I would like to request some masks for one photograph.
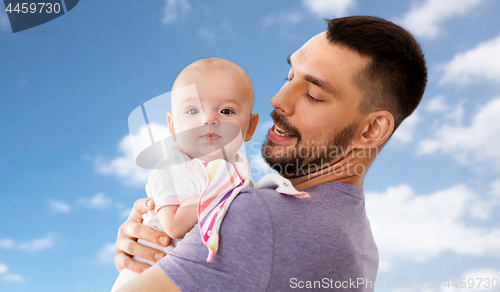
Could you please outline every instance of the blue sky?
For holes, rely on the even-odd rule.
[[[418,110],[405,121],[368,171],[364,184],[368,214],[381,258],[378,280],[392,281],[394,291],[397,281],[439,281],[440,287],[431,291],[446,291],[442,284],[446,278],[500,277],[500,151],[500,57],[500,2],[492,0],[474,0],[364,1],[360,0],[248,1],[153,0],[141,1],[81,1],[71,12],[50,22],[12,35],[5,11],[0,11],[0,133],[0,191],[2,198],[0,211],[0,291],[109,291],[117,275],[112,258],[112,248],[118,228],[136,199],[145,196],[146,171],[135,166],[128,137],[128,115],[139,105],[170,90],[173,80],[184,66],[199,58],[215,56],[230,59],[245,69],[252,80],[256,97],[254,109],[262,117],[256,135],[246,149],[257,180],[265,171],[257,150],[271,124],[269,99],[280,89],[288,72],[287,57],[311,37],[326,29],[324,18],[353,15],[374,15],[398,22],[415,34],[425,53],[429,71],[428,87]]]

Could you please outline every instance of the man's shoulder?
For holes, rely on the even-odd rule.
[[[337,182],[327,182],[305,189],[310,196],[309,198],[302,198],[279,192],[271,188],[250,188],[242,190],[240,194],[235,198],[230,207],[236,213],[249,213],[249,216],[262,217],[255,220],[262,220],[262,218],[274,218],[273,222],[280,222],[280,220],[288,220],[291,214],[316,214],[318,210],[326,208],[336,211],[328,215],[331,217],[335,217],[346,212],[350,212],[354,209],[364,206],[364,196],[362,188]]]
[[[283,196],[274,189],[268,188],[260,188],[262,189],[254,188],[247,188],[242,190],[238,196],[240,199],[245,200],[250,200],[259,198],[262,200],[264,197],[272,199],[279,199]]]
[[[307,193],[314,194],[317,196],[326,195],[328,196],[332,194],[346,195],[351,196],[358,199],[364,199],[363,189],[352,185],[339,182],[326,182],[308,188],[303,190]],[[239,196],[242,201],[256,199],[254,198],[259,198],[266,201],[278,201],[287,200],[292,198],[301,200],[296,197],[285,192],[279,192],[272,188],[249,188],[242,190]]]
[[[270,218],[280,218],[287,213],[289,208],[300,208],[301,203],[310,199],[301,199],[294,196],[281,193],[271,188],[248,188],[241,191],[238,195],[232,202],[228,211],[243,217],[263,223],[267,220],[266,225],[275,221]]]
[[[264,220],[264,218],[269,216],[269,209],[267,206],[267,199],[264,198],[276,196],[272,193],[277,193],[276,191],[268,189],[260,189],[248,188],[242,190],[234,199],[231,203],[229,209],[227,215],[236,214],[239,218],[246,217],[252,217],[256,220]]]
[[[247,209],[254,210],[258,209],[264,211],[269,211],[268,205],[273,205],[282,201],[289,199],[291,196],[279,193],[275,189],[265,188],[260,189],[252,188],[247,188],[242,190],[238,196],[234,200],[231,205],[237,206],[234,208],[243,208]]]

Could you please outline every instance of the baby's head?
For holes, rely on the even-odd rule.
[[[176,79],[172,89],[171,100],[172,112],[167,114],[167,118],[170,130],[180,149],[191,158],[200,158],[207,161],[219,158],[226,158],[231,162],[244,141],[249,141],[254,133],[258,120],[258,113],[252,113],[253,101],[253,90],[249,77],[243,69],[231,61],[219,58],[206,58],[194,62],[183,69]]]

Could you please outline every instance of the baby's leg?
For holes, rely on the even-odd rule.
[[[132,271],[127,269],[123,269],[120,273],[115,282],[112,288],[111,292],[114,292],[120,288],[128,282],[137,276],[138,274]]]

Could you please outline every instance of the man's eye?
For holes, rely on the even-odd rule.
[[[321,102],[324,100],[320,100],[315,98],[308,93],[306,94],[308,98],[308,99],[312,101],[313,102]]]
[[[186,113],[190,115],[194,115],[199,113],[199,110],[195,108],[191,108],[187,110]]]
[[[220,113],[224,115],[228,115],[234,113],[232,110],[228,109],[222,109]]]
[[[292,80],[292,78],[286,77],[285,80],[287,82]]]

